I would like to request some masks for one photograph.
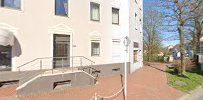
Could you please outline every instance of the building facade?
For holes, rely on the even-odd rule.
[[[49,61],[43,61],[44,69],[49,69],[59,67],[62,61],[61,61],[60,57],[68,57],[63,59],[63,62],[68,62],[62,64],[78,66],[76,64],[81,62],[81,59],[74,60],[73,57],[77,58],[79,56],[85,57],[92,61],[94,61],[96,65],[103,64],[121,63],[125,62],[125,50],[126,48],[123,43],[125,35],[129,37],[131,41],[128,51],[127,61],[131,63],[131,73],[143,65],[142,51],[143,46],[142,42],[143,38],[142,26],[143,21],[142,16],[142,0],[0,0],[0,44],[1,66],[10,66],[12,71],[17,71],[19,66],[31,61],[33,68],[30,64],[22,69],[33,70],[37,67],[33,66],[41,61],[32,61],[38,58],[43,58],[48,57]]]

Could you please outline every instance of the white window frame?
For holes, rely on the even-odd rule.
[[[101,49],[101,45],[100,41],[91,41],[91,55],[92,57],[96,56],[100,56],[100,55],[101,51],[100,53]],[[92,43],[99,43],[99,54],[93,54],[93,50]]]
[[[4,8],[9,9],[22,11],[24,10],[23,6],[24,2],[24,0],[20,0],[20,8],[18,8],[20,9],[11,7],[3,6],[2,5],[2,0],[0,0],[0,8]]]
[[[101,18],[101,7],[99,3],[95,2],[90,2],[90,20],[93,21],[100,22]],[[97,19],[93,19],[92,14],[92,4],[98,6],[99,6],[99,16],[98,14],[99,18]]]
[[[138,61],[138,50],[133,50],[133,63],[137,63]],[[136,51],[136,55],[135,54]],[[136,57],[136,60],[135,58]]]
[[[120,19],[120,9],[113,7],[112,8],[112,24],[119,25]],[[116,10],[118,11],[118,23],[113,22],[113,11]]]
[[[69,9],[70,5],[70,0],[67,0],[68,6],[67,4],[68,13],[68,15],[66,11],[66,15],[62,15],[56,14],[56,0],[54,0],[54,15],[57,16],[65,17],[69,17],[70,11]]]

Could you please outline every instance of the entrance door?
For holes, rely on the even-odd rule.
[[[54,65],[53,68],[59,68],[66,67],[70,67],[70,36],[68,35],[62,35],[54,34],[54,49],[53,47],[54,52],[53,53],[54,57],[53,62],[54,60],[53,65]]]
[[[11,53],[12,47],[10,46],[0,46],[0,71],[10,71],[11,69]]]

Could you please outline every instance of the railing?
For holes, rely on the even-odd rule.
[[[26,63],[17,67],[18,71],[21,72],[19,71],[34,70],[41,70],[50,69],[54,69],[54,67],[59,68],[72,68],[82,66],[89,66],[94,64],[95,62],[83,56],[74,56],[72,57],[49,57],[41,58],[37,58]]]
[[[85,68],[80,69],[84,71],[87,70],[89,70],[85,72],[87,72],[93,76],[97,78],[99,74],[100,73],[102,73],[100,71],[92,67],[83,67]]]
[[[72,57],[53,57],[37,58],[26,63],[22,65],[17,67],[18,70],[20,74],[19,74],[21,78],[19,84],[21,84],[21,85],[31,79],[39,75],[62,73],[67,72],[65,71],[70,71],[74,72],[76,68],[76,70],[80,70],[84,71],[88,73],[96,78],[98,77],[98,73],[101,73],[95,69],[91,67],[95,62],[85,57],[81,56],[76,56]],[[54,70],[54,66],[57,66],[56,70],[55,68]]]

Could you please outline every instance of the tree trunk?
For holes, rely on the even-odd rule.
[[[179,68],[179,73],[180,75],[184,75],[185,73],[185,50],[184,45],[185,39],[183,29],[183,25],[184,25],[180,20],[178,28],[180,41],[180,48],[181,60],[181,64]]]
[[[195,38],[196,36],[195,45],[196,49],[196,53],[200,52],[200,41],[202,28],[200,23],[196,17],[195,22],[195,32],[196,32],[195,36],[196,34]]]

